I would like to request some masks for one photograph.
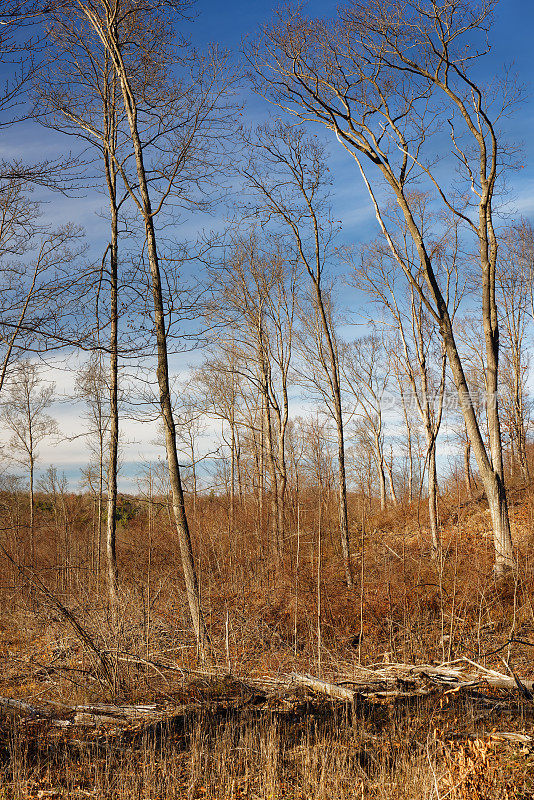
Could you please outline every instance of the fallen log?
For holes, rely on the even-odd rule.
[[[357,692],[339,685],[325,682],[308,674],[303,675],[296,673],[291,673],[289,677],[292,682],[298,685],[308,688],[317,693],[325,695],[329,697],[351,703],[354,702]]]
[[[9,714],[11,715],[16,714],[20,716],[34,718],[48,716],[48,712],[22,701],[8,698],[0,697],[0,713]]]
[[[465,658],[439,665],[381,664],[370,667],[352,666],[329,682],[309,674],[293,673],[280,676],[250,677],[239,680],[241,686],[250,690],[261,703],[286,702],[299,686],[315,693],[342,702],[352,704],[359,697],[364,697],[369,702],[395,702],[436,693],[450,694],[465,691],[494,704],[499,698],[482,696],[477,693],[487,687],[518,693],[531,702],[534,695],[534,681],[519,677],[506,665],[512,674],[506,675]],[[58,726],[83,726],[116,725],[118,729],[129,725],[138,726],[157,724],[177,714],[183,714],[200,705],[196,702],[178,705],[136,704],[121,705],[97,703],[89,705],[65,706],[50,708],[37,707],[21,700],[0,697],[0,715],[15,715],[27,722],[46,720],[48,724]],[[202,673],[203,677],[216,679],[220,685],[220,674],[216,672],[211,674]],[[206,700],[213,701],[211,694]]]

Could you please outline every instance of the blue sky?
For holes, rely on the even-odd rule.
[[[532,80],[532,32],[534,28],[534,2],[530,0],[501,0],[492,37],[493,51],[486,61],[487,78],[500,71],[503,64],[511,68],[526,86],[527,95],[522,105],[508,124],[510,140],[524,144],[522,158],[525,168],[510,177],[510,211],[532,218],[534,214],[534,177],[532,169],[534,118],[534,103]],[[257,0],[229,0],[223,3],[212,0],[197,0],[195,22],[186,26],[192,41],[200,50],[214,42],[229,50],[239,63],[243,40],[256,35],[260,25],[270,20],[273,13],[271,4]],[[343,221],[343,239],[353,245],[363,241],[376,233],[376,221],[355,166],[340,148],[333,146],[332,165],[335,184],[333,196],[334,216]],[[51,157],[72,147],[72,140],[49,132],[29,122],[3,131],[0,137],[0,157],[23,157],[29,161],[47,156]],[[105,202],[102,196],[92,192],[76,199],[52,196],[44,209],[45,218],[56,224],[69,219],[84,225],[90,242],[98,249],[103,238],[105,224],[96,214]],[[163,452],[154,444],[155,428],[127,422],[124,426],[127,442],[123,457],[124,466],[123,489],[133,489],[136,466]],[[86,463],[87,453],[83,440],[42,445],[42,468],[52,463],[65,470],[74,489],[77,483],[80,467]],[[66,436],[80,430],[80,405],[62,401],[53,410]],[[267,103],[243,90],[245,105],[244,120],[251,125],[267,119],[272,110]],[[76,377],[58,359],[48,374],[66,398],[71,391]],[[302,7],[311,16],[334,16],[337,4],[328,0],[313,0]],[[360,308],[361,297],[343,284],[344,299],[355,315],[354,319],[363,324],[369,307]],[[174,371],[183,373],[194,356],[173,359]]]
[[[533,58],[534,2],[530,0],[502,0],[497,4],[495,23],[491,36],[492,52],[485,60],[485,70],[489,80],[505,66],[518,75],[520,81],[525,87],[525,99],[509,123],[509,138],[523,147],[525,169],[512,175],[510,189],[510,204],[520,214],[531,217],[534,213],[534,177],[532,169],[534,150],[534,109]],[[196,8],[197,16],[190,28],[192,40],[200,46],[216,42],[227,48],[239,62],[243,43],[256,36],[260,27],[272,19],[277,8],[283,8],[283,3],[262,2],[258,0],[230,0],[226,3],[215,0],[198,0]],[[357,241],[366,238],[369,233],[376,230],[374,216],[360,182],[355,165],[349,163],[344,153],[334,145],[332,149],[332,161],[336,183],[334,203],[343,221],[344,238],[348,241]],[[335,16],[339,4],[330,0],[313,0],[302,4],[303,12],[312,17],[316,16],[327,18]],[[266,101],[248,94],[245,118],[252,123],[268,116],[271,109]]]

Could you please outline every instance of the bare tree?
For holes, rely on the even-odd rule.
[[[227,355],[221,366],[231,361],[236,372],[260,392],[262,411],[262,427],[266,440],[266,452],[271,484],[272,516],[272,550],[276,563],[280,560],[283,548],[287,478],[285,451],[286,432],[289,416],[288,378],[291,359],[296,296],[295,285],[295,264],[287,263],[279,250],[264,251],[256,237],[238,242],[229,259],[222,265],[211,271],[213,299],[209,314],[212,323],[217,321],[216,332],[218,347],[224,346]]]
[[[96,461],[97,483],[97,518],[95,536],[94,551],[97,555],[97,563],[100,567],[100,559],[102,536],[104,484],[104,477],[106,462],[105,452],[110,434],[111,420],[110,410],[106,398],[108,387],[101,353],[94,353],[86,364],[79,372],[76,387],[76,394],[85,404],[87,408],[87,414],[88,428],[85,434],[89,439],[90,448]],[[116,575],[116,564],[115,547],[110,548],[109,536],[107,541],[108,583],[110,587],[114,585],[114,581],[109,573]],[[110,602],[113,609],[116,604],[116,596],[110,589]]]
[[[31,564],[35,567],[35,535],[34,502],[35,465],[39,455],[38,447],[45,439],[57,434],[57,422],[46,413],[53,401],[55,386],[51,384],[43,384],[37,365],[28,361],[22,361],[14,368],[10,378],[9,390],[3,406],[2,421],[11,435],[6,447],[13,459],[27,467],[29,479],[29,509]]]
[[[59,475],[55,466],[49,466],[38,483],[39,490],[43,492],[51,499],[55,523],[56,549],[57,585],[62,591],[66,591],[70,583],[71,571],[71,545],[70,526],[71,522],[67,500],[67,489],[68,483],[65,473]]]
[[[110,415],[106,552],[108,569],[108,591],[113,614],[117,617],[119,580],[116,553],[117,474],[119,433],[118,369],[119,365],[119,214],[128,194],[118,189],[119,166],[124,171],[132,155],[124,129],[125,114],[119,87],[119,81],[110,53],[103,45],[98,35],[82,10],[73,8],[68,16],[60,6],[49,11],[47,17],[47,38],[54,55],[54,66],[42,71],[37,87],[39,102],[38,119],[46,126],[80,139],[96,150],[108,197],[109,209],[110,238],[103,255],[99,271],[96,276],[86,278],[84,282],[96,282],[97,347],[101,345],[100,329],[109,327],[109,346],[104,349],[109,351],[109,397]],[[108,320],[102,320],[101,286],[103,282],[109,284],[109,305]]]
[[[526,445],[526,439],[530,413],[528,400],[527,383],[530,361],[528,349],[528,331],[532,292],[532,271],[534,267],[534,234],[531,226],[524,222],[509,229],[504,236],[497,263],[496,275],[503,349],[503,359],[501,365],[501,379],[506,392],[503,403],[510,441],[512,474],[519,468],[519,472],[523,478],[528,478],[529,472]]]
[[[437,496],[438,492],[436,458],[436,442],[442,419],[446,377],[446,350],[442,339],[419,294],[406,278],[385,242],[379,241],[364,249],[356,276],[356,283],[366,289],[388,315],[387,324],[393,323],[390,353],[401,391],[403,404],[406,400],[406,392],[402,385],[403,377],[421,422],[427,445],[425,462],[428,478],[428,504],[432,550],[435,555],[439,549],[439,534]],[[459,249],[457,226],[452,225],[434,245],[433,252],[436,269],[446,287],[446,298],[453,317],[459,303],[457,255]],[[412,204],[421,228],[427,227],[429,215],[425,195],[413,195]],[[406,261],[414,263],[416,256],[412,240],[408,233],[395,243]]]
[[[383,342],[376,332],[345,346],[342,361],[343,376],[355,400],[357,414],[360,420],[360,438],[366,439],[373,455],[379,482],[380,506],[383,511],[386,507],[386,475],[387,471],[384,438],[383,401],[390,379],[390,369]]]
[[[184,453],[188,461],[187,468],[192,484],[193,506],[193,516],[196,521],[197,515],[198,485],[198,464],[202,459],[198,451],[198,441],[205,429],[205,423],[202,405],[198,403],[198,398],[186,388],[182,391],[180,401],[180,412],[176,414],[176,421],[177,437],[180,452]]]
[[[427,7],[414,0],[353,0],[333,23],[306,20],[298,10],[282,13],[277,23],[267,29],[250,57],[258,75],[258,87],[276,104],[300,120],[322,123],[337,139],[356,163],[372,202],[380,226],[393,255],[439,329],[445,345],[460,404],[490,509],[494,535],[495,571],[499,574],[514,562],[504,478],[498,395],[499,332],[495,280],[498,242],[493,219],[494,197],[505,153],[498,129],[499,120],[518,96],[515,86],[503,85],[496,93],[477,81],[476,64],[488,51],[486,37],[490,27],[494,0],[473,5],[465,0],[435,0]],[[409,193],[415,179],[429,191],[433,201],[459,221],[473,238],[479,269],[480,308],[486,352],[487,402],[490,436],[489,449],[485,444],[474,410],[444,288],[435,267],[431,241],[418,223]],[[414,245],[418,264],[408,263],[397,247],[383,212],[382,185],[388,198],[392,196]],[[457,170],[435,170],[435,152],[455,161]],[[451,146],[445,150],[441,121],[449,129]]]
[[[191,616],[201,658],[209,657],[211,647],[200,605],[200,597],[184,501],[177,451],[175,425],[169,385],[168,344],[156,219],[172,196],[180,207],[192,208],[202,203],[202,187],[209,184],[217,167],[220,150],[214,132],[222,97],[228,89],[221,65],[214,57],[196,61],[198,68],[196,74],[185,75],[186,52],[181,60],[183,78],[181,82],[172,81],[170,65],[178,65],[175,36],[168,13],[183,16],[187,4],[178,1],[152,0],[141,5],[130,0],[77,0],[76,10],[87,19],[109,57],[116,75],[135,167],[135,181],[120,161],[111,155],[143,226],[152,291],[157,351],[157,378],[173,498],[173,507]]]
[[[272,129],[266,128],[255,131],[252,156],[248,165],[243,171],[252,191],[256,194],[259,212],[284,224],[288,233],[288,243],[304,268],[312,286],[310,292],[319,324],[318,331],[319,358],[330,388],[338,438],[338,500],[340,537],[347,587],[353,584],[350,555],[345,464],[345,450],[339,362],[335,338],[329,318],[328,304],[324,295],[325,270],[334,253],[334,240],[336,229],[330,214],[327,191],[328,179],[324,149],[314,140],[305,138],[302,133],[288,126],[279,125]]]
[[[229,427],[229,440],[223,435],[223,439],[230,451],[230,532],[233,536],[235,521],[235,499],[236,483],[241,488],[240,437],[240,428],[243,424],[241,417],[241,402],[243,391],[243,380],[240,372],[235,342],[230,332],[230,347],[225,346],[224,342],[220,341],[210,346],[211,353],[194,373],[193,382],[199,393],[199,405],[208,417],[214,417]]]
[[[309,486],[315,490],[319,490],[321,501],[334,493],[336,484],[335,467],[335,456],[331,444],[331,433],[328,429],[330,422],[326,417],[317,415],[298,420],[298,430],[302,443],[302,473]]]
[[[58,277],[61,271],[71,268],[83,250],[78,244],[81,237],[81,229],[69,223],[55,230],[41,224],[39,218],[40,212],[38,204],[31,202],[24,183],[13,181],[4,181],[0,189],[0,393],[3,387],[11,363],[29,350],[45,349],[67,339],[65,334],[54,335],[61,329],[67,327],[63,323],[66,314],[64,290],[68,288]]]

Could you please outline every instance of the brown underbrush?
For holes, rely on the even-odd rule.
[[[494,800],[534,797],[533,758],[528,744],[500,737],[503,732],[533,733],[533,702],[527,698],[505,705],[456,695],[445,702],[433,695],[416,703],[387,702],[352,709],[306,697],[287,708],[237,708],[224,678],[208,678],[202,672],[191,631],[177,548],[164,500],[152,507],[150,530],[146,503],[131,497],[117,533],[121,584],[121,619],[114,625],[107,605],[102,545],[98,541],[93,507],[87,497],[66,496],[61,517],[48,497],[39,498],[35,529],[36,555],[31,563],[23,497],[3,499],[3,520],[0,637],[0,696],[41,704],[68,705],[99,702],[148,703],[187,706],[187,713],[158,726],[113,735],[100,728],[82,733],[50,729],[42,722],[5,717],[0,734],[0,798],[95,797],[108,800],[191,798],[431,798],[453,800]],[[275,564],[269,545],[268,520],[259,523],[253,505],[241,504],[233,522],[225,498],[200,497],[190,515],[204,611],[217,658],[211,672],[245,678],[305,671],[332,681],[355,666],[391,663],[438,664],[464,657],[484,666],[532,678],[534,647],[532,495],[529,486],[511,490],[511,514],[518,569],[497,580],[492,571],[492,543],[487,509],[482,498],[441,497],[443,551],[438,559],[431,558],[424,510],[411,505],[365,515],[353,496],[351,533],[354,588],[345,587],[333,501],[318,508],[313,493],[301,497],[298,511],[290,505],[281,561]],[[113,686],[101,679],[95,652],[105,653],[115,669]],[[95,646],[94,652],[61,610],[66,608]]]

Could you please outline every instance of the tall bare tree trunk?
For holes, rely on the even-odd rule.
[[[288,227],[294,239],[299,256],[312,282],[317,323],[317,342],[319,346],[319,358],[330,387],[337,431],[338,457],[338,504],[340,540],[347,586],[352,588],[353,582],[350,560],[350,545],[348,520],[344,436],[339,373],[339,362],[333,330],[323,296],[322,282],[324,249],[323,226],[319,211],[321,203],[317,201],[316,191],[321,182],[315,184],[314,167],[309,170],[305,167],[299,137],[290,135],[281,146],[278,136],[285,137],[278,130],[265,133],[262,157],[269,152],[264,169],[252,166],[243,171],[256,191],[263,195],[270,213],[276,214]],[[287,197],[282,197],[279,193],[280,186],[296,189],[302,201],[302,208],[294,212],[287,203]],[[287,184],[285,178],[280,180],[279,166],[286,171]],[[321,340],[324,335],[327,353],[323,355]],[[309,250],[305,241],[309,234],[312,243]],[[274,179],[276,186],[270,182]]]
[[[235,472],[236,474],[235,459],[236,450],[235,443],[235,427],[234,420],[230,419],[231,438],[231,442],[230,446],[231,450],[230,477],[230,532],[233,537],[235,525]]]
[[[337,385],[336,410],[336,420],[338,451],[338,510],[339,518],[340,538],[345,574],[345,582],[350,589],[353,585],[353,580],[350,562],[350,554],[346,482],[345,457],[343,422],[341,411],[341,401],[339,387]]]
[[[384,459],[380,438],[375,431],[374,436],[376,456],[376,462],[379,481],[380,503],[380,509],[384,511],[387,505],[385,472]]]
[[[339,361],[324,304],[320,281],[320,269],[314,274],[305,261],[310,276],[314,284],[316,301],[322,328],[327,344],[330,368],[327,372],[331,388],[337,434],[338,454],[338,505],[340,540],[345,573],[345,580],[348,588],[353,587],[353,580],[350,559],[350,547],[346,482],[344,435],[340,382],[339,377]]]
[[[464,453],[464,480],[468,498],[471,498],[473,494],[473,490],[470,457],[471,455],[471,444],[467,432],[465,432]]]
[[[281,544],[283,549],[285,533],[285,515],[286,501],[287,479],[287,468],[285,456],[285,432],[283,427],[279,432],[278,451],[278,510],[279,520],[278,524],[282,539]]]
[[[514,406],[513,410],[515,427],[515,438],[517,446],[517,453],[521,476],[524,479],[528,479],[529,474],[526,446],[525,415],[521,377],[521,365],[517,363],[518,359],[514,359],[514,363],[513,367],[514,371],[513,383],[514,387]]]
[[[30,457],[29,466],[29,497],[30,501],[29,505],[30,519],[30,539],[31,565],[34,570],[36,566],[35,537],[34,505],[34,462],[33,457]]]
[[[440,547],[440,541],[438,515],[438,490],[436,460],[436,446],[434,437],[432,437],[432,441],[428,443],[428,501],[432,554],[434,557],[438,554]]]
[[[117,483],[119,424],[118,397],[118,215],[116,197],[116,181],[112,166],[106,153],[106,174],[110,198],[111,225],[110,260],[110,367],[110,431],[108,477],[107,527],[106,544],[109,600],[114,621],[117,621],[119,601],[118,596],[119,583],[116,550],[116,529]]]
[[[265,420],[263,404],[264,402],[263,393],[260,397],[261,409],[259,431],[258,471],[258,508],[260,536],[263,542],[263,530],[265,507]]]
[[[117,40],[112,38],[110,43],[112,48],[112,56],[119,78],[134,152],[140,199],[138,205],[144,224],[148,259],[152,284],[157,351],[157,376],[161,414],[163,422],[168,467],[172,496],[172,507],[179,543],[187,597],[200,657],[205,660],[210,658],[212,647],[201,609],[199,589],[185,507],[177,450],[175,425],[170,393],[167,342],[162,288],[154,220],[144,163],[143,149],[137,126],[137,108]]]
[[[477,81],[476,59],[486,54],[487,48],[477,49],[478,36],[486,37],[492,4],[476,7],[460,2],[409,2],[393,3],[378,1],[371,3],[352,3],[329,25],[308,24],[302,15],[288,16],[265,31],[261,43],[253,49],[253,60],[264,92],[301,122],[324,124],[357,163],[391,253],[423,300],[442,336],[473,451],[490,508],[493,527],[496,575],[515,565],[504,479],[498,399],[499,331],[495,287],[497,243],[492,220],[494,192],[503,172],[502,149],[495,121],[510,110],[509,92],[502,92],[500,98]],[[443,201],[442,210],[468,225],[478,249],[482,315],[485,343],[489,450],[485,445],[473,406],[453,328],[454,307],[448,281],[442,282],[434,266],[435,236],[420,225],[414,210],[412,187],[407,177],[414,168],[429,178],[435,191],[432,201]],[[364,160],[379,180],[388,184],[403,216],[419,261],[415,269],[413,257],[403,258],[388,229],[387,217],[381,212],[381,204],[362,164]],[[449,182],[450,170],[434,173],[434,156],[442,146],[441,131],[434,126],[436,103],[441,104],[449,124],[452,145],[447,155],[459,168],[463,184]]]
[[[271,424],[270,402],[268,394],[266,378],[264,372],[265,365],[262,363],[262,380],[261,378],[262,389],[264,424],[266,439],[267,461],[269,470],[271,489],[270,493],[271,509],[271,530],[272,534],[271,547],[276,566],[279,566],[281,558],[281,530],[279,526],[280,521],[279,514],[279,492],[277,471],[273,448],[272,423]]]
[[[397,507],[398,505],[398,500],[395,487],[393,476],[393,455],[391,454],[389,462],[386,459],[385,463],[388,477],[388,481],[391,499],[394,506]]]
[[[496,392],[496,382],[497,376],[495,370],[496,358],[494,356],[492,369],[487,369],[492,379],[488,381],[487,399],[488,411],[488,424],[490,436],[490,456],[488,456],[472,403],[466,379],[458,353],[447,312],[444,310],[444,321],[441,326],[451,369],[458,393],[464,417],[465,425],[477,463],[480,476],[488,502],[492,522],[495,556],[494,572],[498,575],[514,565],[514,560],[507,501],[503,474],[502,449]]]
[[[406,429],[406,444],[408,464],[408,499],[411,504],[413,498],[413,460],[412,437],[412,430],[408,414],[408,410],[406,406],[406,399],[404,390],[400,376],[397,369],[397,378],[399,386],[403,411],[403,415]]]
[[[173,510],[179,541],[187,595],[192,620],[201,659],[206,660],[211,656],[211,645],[201,608],[199,590],[193,556],[191,540],[186,514],[177,451],[175,426],[170,395],[167,348],[162,291],[155,235],[141,151],[138,140],[135,145],[139,180],[144,206],[146,210],[145,228],[152,284],[157,345],[157,376],[160,395],[160,406],[164,427],[168,466],[172,494]]]

